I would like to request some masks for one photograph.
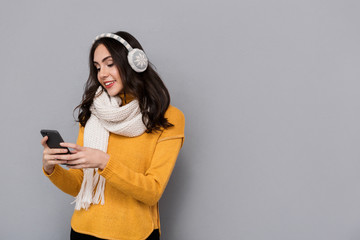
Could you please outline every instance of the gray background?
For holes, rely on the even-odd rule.
[[[1,1],[0,11],[1,143],[1,170],[0,239],[68,239],[71,217],[74,205],[69,204],[74,199],[53,186],[42,173],[42,149],[39,130],[43,128],[58,129],[67,141],[76,141],[78,128],[72,116],[72,110],[80,102],[84,84],[88,75],[88,52],[93,38],[101,32],[126,30],[138,38],[166,84],[172,96],[172,104],[184,112],[186,119],[186,139],[169,184],[160,202],[163,239],[242,239],[257,240],[280,239],[320,239],[335,240],[360,239],[360,93],[359,1],[304,0],[300,1],[277,0],[217,1],[33,1]]]

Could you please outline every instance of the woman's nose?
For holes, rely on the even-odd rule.
[[[104,67],[100,69],[100,73],[99,73],[101,78],[106,78],[109,74],[108,69],[107,71],[106,67]]]

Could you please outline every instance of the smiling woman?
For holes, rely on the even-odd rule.
[[[163,82],[150,64],[139,42],[127,32],[115,32],[97,36],[90,50],[89,61],[90,72],[81,103],[77,108],[79,112],[78,116],[79,128],[77,143],[61,143],[62,146],[72,148],[71,154],[64,155],[57,149],[51,149],[46,145],[47,137],[42,138],[42,145],[44,146],[43,165],[44,174],[61,190],[75,197],[75,209],[71,222],[71,239],[160,239],[159,201],[168,182],[184,140],[185,119],[182,112],[170,104],[169,93]],[[65,163],[70,169],[63,169],[58,163]]]

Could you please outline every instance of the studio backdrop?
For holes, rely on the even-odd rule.
[[[57,129],[67,142],[76,142],[78,129],[73,110],[80,103],[84,85],[88,76],[88,55],[94,36],[104,32],[128,31],[139,40],[170,92],[172,105],[180,109],[186,117],[185,140],[172,175],[159,205],[163,240],[199,239],[294,240],[354,240],[360,238],[360,62],[359,1],[345,0],[268,1],[264,0],[194,1],[67,1],[5,1],[0,2],[0,48],[1,170],[0,239],[68,240],[74,198],[60,191],[42,173],[42,151],[40,129]]]

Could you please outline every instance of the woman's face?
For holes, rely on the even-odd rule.
[[[97,77],[99,82],[107,91],[110,96],[115,96],[119,94],[123,88],[123,86],[119,72],[113,61],[111,55],[107,49],[102,43],[95,49],[93,63],[97,70]]]

